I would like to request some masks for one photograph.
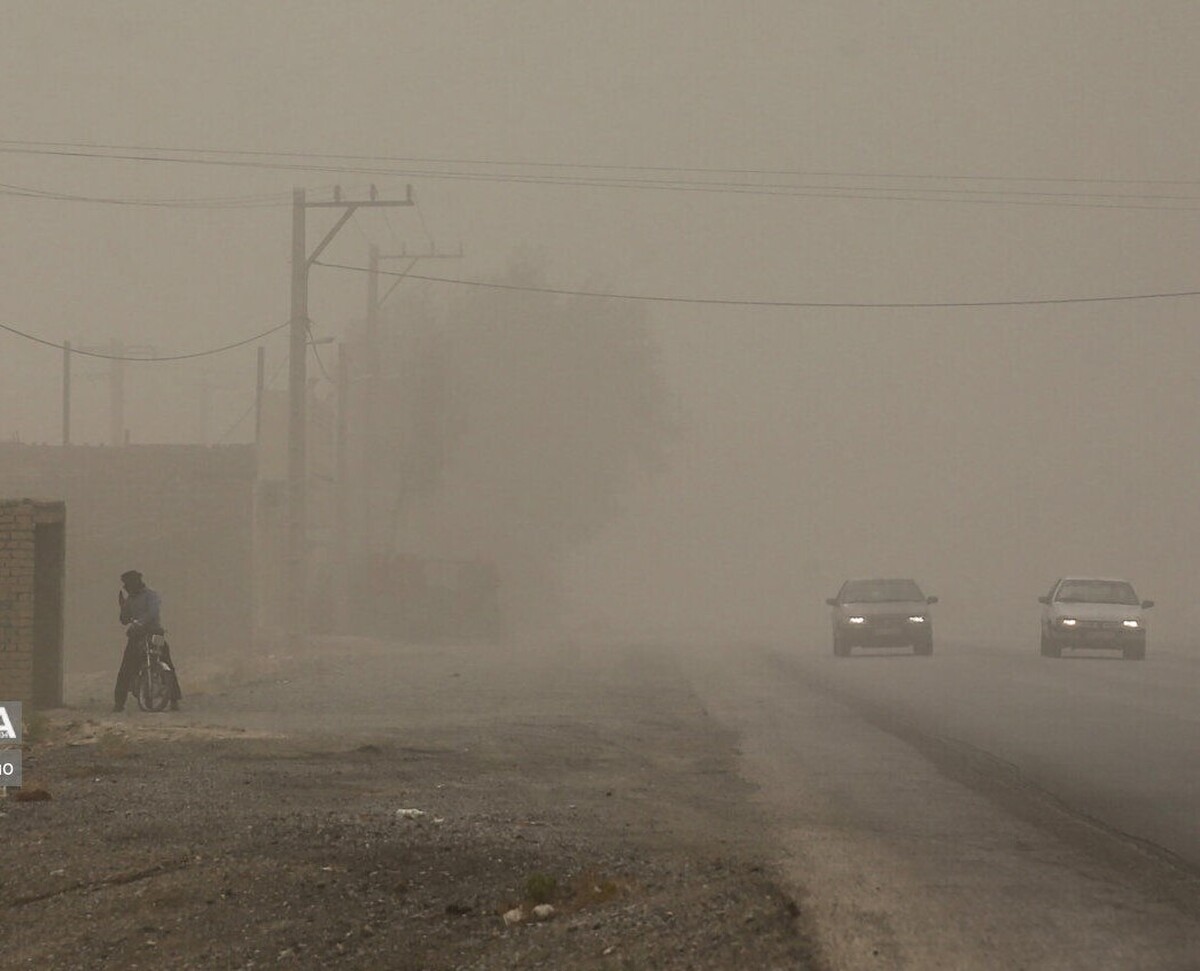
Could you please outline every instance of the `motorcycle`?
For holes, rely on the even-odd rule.
[[[160,712],[166,709],[172,698],[174,672],[164,659],[164,652],[168,650],[164,631],[150,632],[135,621],[129,628],[131,635],[139,639],[141,655],[139,666],[133,685],[133,693],[141,711]]]

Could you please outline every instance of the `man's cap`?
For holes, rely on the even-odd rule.
[[[130,570],[121,574],[120,580],[123,582],[134,580],[142,580],[142,574],[136,570]]]

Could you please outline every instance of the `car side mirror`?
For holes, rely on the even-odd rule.
[[[1148,609],[1154,607],[1155,603],[1153,600],[1143,600],[1141,603],[1141,607],[1144,609]]]
[[[832,597],[830,598],[826,598],[826,604],[830,606],[838,606],[838,601],[836,597]]]
[[[1050,604],[1050,598],[1048,595],[1038,596],[1038,602],[1042,604]]]
[[[939,599],[937,596],[930,596],[926,598],[927,604],[934,604],[938,603]]]

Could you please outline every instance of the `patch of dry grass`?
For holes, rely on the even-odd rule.
[[[98,736],[94,751],[98,756],[109,759],[125,759],[135,757],[135,748],[130,739],[125,734],[114,732],[104,732]]]

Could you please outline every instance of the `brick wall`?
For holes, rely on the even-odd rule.
[[[213,650],[244,649],[250,642],[254,620],[252,555],[255,464],[253,446],[134,445],[121,447],[45,446],[0,443],[0,495],[36,495],[65,500],[70,513],[66,529],[65,649],[68,671],[114,669],[125,641],[116,604],[120,573],[131,568],[142,571],[148,584],[163,595],[163,620],[184,675],[188,658]]]
[[[32,703],[34,699],[34,649],[44,647],[59,654],[61,644],[35,645],[36,532],[38,525],[64,522],[64,508],[62,502],[41,502],[25,499],[0,499],[0,700]],[[57,658],[49,660],[57,664]]]

